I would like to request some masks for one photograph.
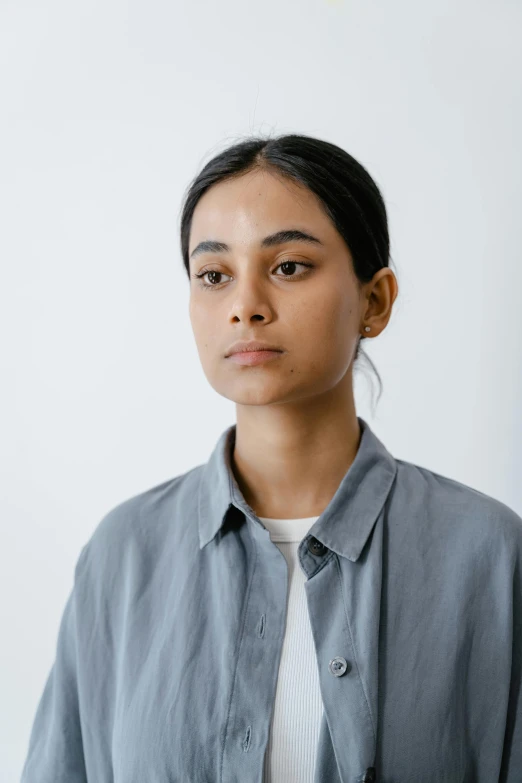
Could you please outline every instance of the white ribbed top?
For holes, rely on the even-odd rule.
[[[315,648],[311,629],[304,583],[306,579],[297,557],[298,546],[318,518],[278,519],[258,517],[269,531],[271,540],[278,546],[288,563],[288,595],[286,625],[277,682],[275,699],[264,763],[263,783],[313,783],[316,753],[323,710]]]

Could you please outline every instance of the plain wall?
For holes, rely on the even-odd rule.
[[[37,705],[54,658],[58,629],[79,552],[105,513],[119,502],[206,461],[221,432],[235,420],[235,405],[212,390],[201,369],[188,315],[189,286],[180,255],[178,231],[182,194],[190,179],[214,153],[248,133],[300,132],[320,137],[344,147],[366,166],[381,188],[388,209],[393,258],[400,290],[387,331],[364,345],[381,374],[385,392],[373,411],[367,373],[356,372],[356,407],[394,455],[456,479],[497,498],[522,514],[522,351],[521,264],[522,4],[515,2],[397,0],[393,3],[310,0],[253,4],[231,0],[191,3],[48,0],[44,3],[4,0],[0,4],[0,151],[1,505],[0,782],[19,778]]]

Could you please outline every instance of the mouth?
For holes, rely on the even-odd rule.
[[[251,366],[260,364],[274,359],[283,355],[284,351],[268,350],[261,351],[255,351],[237,352],[231,354],[226,358],[233,362],[242,365]]]

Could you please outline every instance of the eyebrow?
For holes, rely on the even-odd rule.
[[[294,241],[299,241],[323,246],[323,242],[318,238],[310,234],[297,229],[285,229],[276,232],[263,238],[260,243],[261,248],[270,247]],[[229,245],[223,242],[212,240],[203,240],[194,249],[190,255],[191,259],[203,253],[209,252],[212,253],[227,252],[231,249]]]

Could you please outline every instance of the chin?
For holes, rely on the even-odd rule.
[[[258,406],[267,405],[287,401],[288,394],[288,390],[270,388],[268,384],[264,384],[258,380],[257,383],[255,381],[247,384],[240,381],[234,385],[234,388],[218,389],[214,389],[221,395],[239,405],[251,405]]]

